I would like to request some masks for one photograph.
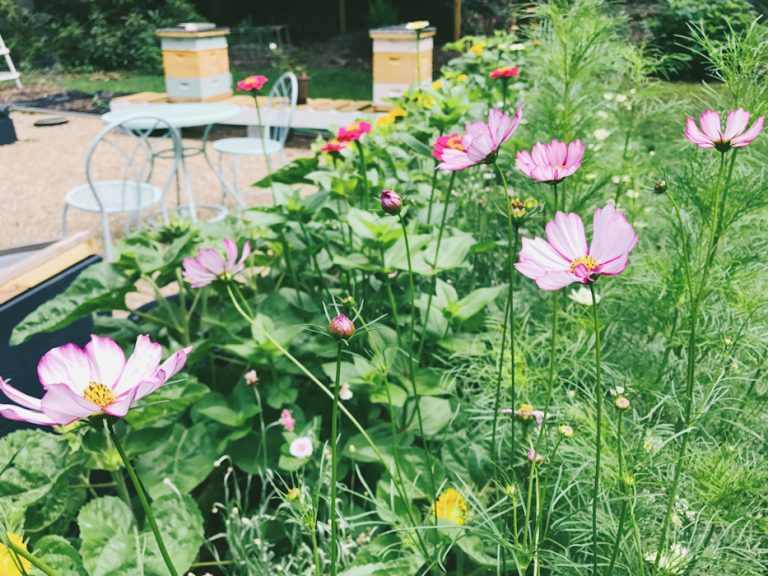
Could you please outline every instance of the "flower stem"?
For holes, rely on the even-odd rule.
[[[367,165],[364,148],[362,144],[359,140],[355,140],[355,145],[358,151],[359,161],[359,169],[363,194],[362,203],[362,207],[366,209],[368,208],[369,193],[367,175]]]
[[[593,282],[589,284],[592,298],[592,306],[595,337],[595,382],[596,422],[595,457],[595,472],[592,507],[592,569],[593,576],[598,576],[598,565],[597,516],[597,508],[600,477],[601,442],[603,398],[601,366],[601,349],[600,330],[598,314],[598,306]]]
[[[18,546],[9,540],[6,544],[14,554],[21,557],[31,563],[34,567],[38,569],[48,576],[59,576],[53,568],[43,561],[33,555],[23,548]]]
[[[266,146],[266,142],[268,127],[263,124],[261,115],[260,106],[258,101],[258,97],[255,93],[253,96],[257,115],[257,121],[260,128],[261,142],[267,170],[267,174],[272,194],[273,204],[275,201],[275,197],[274,188]],[[234,183],[236,187],[238,183]]]
[[[340,390],[341,362],[341,355],[343,342],[340,340],[337,346],[337,354],[335,384],[333,402],[331,428],[331,454],[332,458],[331,479],[331,502],[330,506],[331,524],[331,576],[336,576],[337,572],[338,552],[338,528],[337,501],[338,446],[337,438],[338,432],[338,411]]]
[[[408,232],[402,214],[398,214],[404,237],[409,277],[409,299],[411,310],[411,315],[409,329],[409,348],[408,352],[409,372],[409,378],[411,382],[420,437],[423,442],[431,493],[430,498],[436,498],[436,486],[432,458],[427,445],[427,440],[424,430],[422,414],[420,404],[420,397],[417,386],[413,357],[414,353],[414,335],[416,308],[415,303],[415,293],[414,278]],[[435,553],[437,558],[438,535],[437,530],[437,507],[433,506],[433,517],[435,529]]]
[[[431,222],[432,212],[436,187],[436,183],[438,172],[437,167],[433,171],[431,182],[431,188],[428,207],[427,221],[427,225],[430,226]]]
[[[605,576],[611,576],[617,559],[621,543],[628,505],[628,494],[623,494],[624,498],[622,502],[618,525],[610,563]],[[617,432],[618,473],[620,485],[625,485],[624,474],[623,443],[622,432],[623,410],[620,410],[618,415]]]
[[[122,446],[111,422],[107,422],[107,428],[111,438],[124,464],[135,489],[139,500],[145,513],[146,518],[154,535],[156,541],[161,555],[171,576],[179,576],[172,562],[162,537],[149,501],[139,478]]]

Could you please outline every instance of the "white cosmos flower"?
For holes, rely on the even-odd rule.
[[[588,306],[592,306],[592,297],[590,289],[582,286],[577,289],[571,291],[568,295],[570,299],[579,304]],[[600,302],[601,298],[600,294],[596,294],[595,298],[598,303]]]
[[[300,459],[308,458],[313,453],[313,446],[311,438],[305,436],[297,438],[292,441],[289,450],[290,454],[295,458]]]

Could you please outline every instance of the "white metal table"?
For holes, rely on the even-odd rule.
[[[181,151],[170,150],[157,153],[156,157],[166,157],[179,153],[183,185],[187,195],[187,206],[181,206],[180,191],[177,184],[177,199],[178,209],[186,208],[192,221],[197,220],[197,213],[185,158],[202,154],[212,171],[218,176],[217,171],[207,154],[207,142],[209,134],[215,124],[225,122],[239,116],[240,110],[238,106],[228,104],[202,103],[181,103],[176,104],[164,103],[133,106],[111,111],[102,115],[102,120],[106,123],[123,122],[126,127],[139,130],[151,128],[149,117],[161,118],[176,130],[181,143]],[[184,147],[180,131],[185,128],[205,126],[201,147]],[[220,211],[221,218],[227,213],[225,205],[200,205],[204,207]]]

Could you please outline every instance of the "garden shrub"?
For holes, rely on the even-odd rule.
[[[55,67],[71,70],[132,70],[155,73],[161,73],[160,43],[154,33],[156,28],[176,25],[181,22],[201,19],[188,0],[164,0],[160,2],[149,0],[130,1],[88,0],[41,0],[35,3],[35,9],[31,10],[16,0],[0,0],[0,33],[12,51],[17,62],[24,66]]]

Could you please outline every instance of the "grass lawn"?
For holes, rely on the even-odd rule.
[[[63,74],[57,78],[66,89],[87,92],[106,91],[132,93],[147,91],[161,92],[165,90],[163,75],[142,74],[127,72],[111,72],[109,73],[77,74]],[[310,79],[310,96],[318,98],[330,98],[368,100],[372,98],[372,82],[370,70],[348,69],[315,69],[309,71]],[[249,75],[247,70],[233,69],[233,77],[235,81]],[[278,70],[265,70],[264,74],[273,79],[279,75]]]

